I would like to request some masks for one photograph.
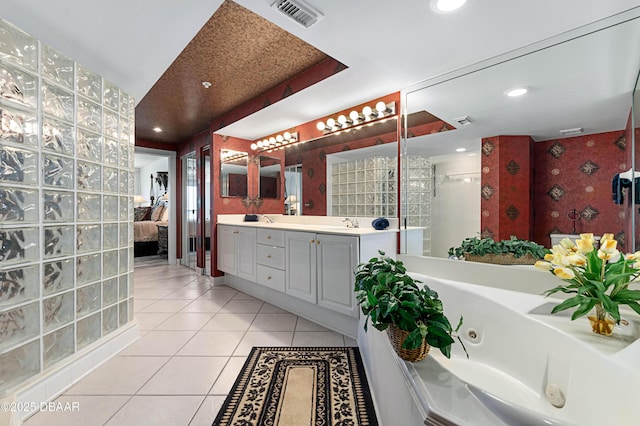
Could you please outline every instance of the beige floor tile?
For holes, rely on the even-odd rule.
[[[253,346],[291,346],[293,336],[293,332],[247,332],[239,344],[233,355],[236,356],[247,356]]]
[[[156,302],[156,300],[152,299],[135,299],[134,297],[134,312],[137,312],[152,304]]]
[[[278,307],[265,302],[261,309],[260,309],[259,313],[291,313],[287,311]]]
[[[295,331],[297,316],[293,314],[257,314],[257,315],[248,331]]]
[[[67,395],[132,395],[142,387],[169,359],[168,357],[138,357],[116,356],[102,365],[79,381],[79,382],[64,393]]]
[[[234,314],[216,313],[210,321],[205,324],[202,330],[215,331],[244,331],[248,330],[257,314]]]
[[[196,331],[150,331],[120,353],[120,355],[137,356],[172,356],[181,348],[195,335]]]
[[[166,296],[164,299],[184,299],[191,300],[196,299],[201,296],[205,293],[208,292],[208,288],[192,288],[184,289],[186,288],[181,288]]]
[[[120,409],[116,414],[106,425],[111,426],[130,426],[153,425],[161,425],[172,426],[187,425],[193,417],[204,399],[204,396],[194,396],[172,395],[170,396],[135,396]]]
[[[226,290],[211,291],[211,290],[202,294],[197,300],[209,300],[225,304],[225,303],[234,298],[234,295],[238,292]]]
[[[253,296],[242,292],[238,292],[234,297],[234,299],[249,300],[260,300]]]
[[[349,347],[353,346],[357,348],[358,344],[356,340],[346,336],[344,336],[345,344],[345,346]]]
[[[179,311],[192,302],[189,300],[165,300],[159,300],[143,309],[141,312],[161,312],[174,313]]]
[[[71,410],[67,411],[42,411],[29,418],[23,424],[26,426],[55,426],[59,425],[70,426],[83,426],[102,425],[126,403],[130,396],[93,396],[79,395],[71,396],[63,395],[55,400],[54,402],[70,406]],[[74,410],[75,406],[79,410]]]
[[[226,303],[226,301],[218,302],[219,301],[197,299],[186,305],[182,310],[182,312],[196,312],[215,313],[220,311]]]
[[[148,394],[163,395],[206,395],[209,391],[223,369],[229,357],[183,357],[177,356],[172,358],[150,379],[138,393],[142,395]]]
[[[170,294],[176,290],[166,289],[142,289],[138,290],[137,287],[134,291],[134,297],[141,300],[148,299],[161,299]]]
[[[234,298],[227,303],[224,307],[225,313],[257,313],[260,309],[264,302],[259,300],[252,300],[236,299]]]
[[[216,314],[210,313],[175,313],[167,320],[155,328],[157,330],[199,330]]]
[[[343,335],[335,332],[300,332],[296,331],[293,338],[292,346],[337,346],[341,347],[344,346],[344,340]]]
[[[199,331],[178,353],[179,356],[231,356],[244,334],[243,332],[233,331]]]
[[[168,313],[151,313],[135,312],[134,315],[135,319],[138,321],[140,330],[153,330],[157,326],[171,317],[172,314]]]
[[[298,319],[295,330],[298,331],[325,331],[327,332],[332,331],[321,325],[301,317],[298,317]]]
[[[211,426],[211,425],[223,404],[225,400],[225,396],[207,396],[201,405],[196,414],[189,424],[189,426]]]
[[[228,362],[217,379],[213,387],[209,392],[210,395],[227,395],[231,389],[247,358],[244,356],[234,356],[229,358]]]

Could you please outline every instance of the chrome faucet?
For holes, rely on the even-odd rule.
[[[261,215],[267,222],[271,224],[275,222],[274,221],[270,216],[266,215],[262,214],[264,215]]]
[[[359,225],[357,219],[351,219],[347,217],[348,218],[342,219],[344,220],[342,221],[347,223],[347,228],[359,228]]]

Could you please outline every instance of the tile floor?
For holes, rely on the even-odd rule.
[[[152,256],[145,258],[136,258],[135,271],[135,318],[139,324],[141,332],[138,340],[70,388],[55,401],[78,403],[80,410],[75,412],[40,412],[24,422],[25,426],[90,425],[124,425],[210,426],[242,366],[252,346],[332,346],[357,345],[354,340],[223,285],[214,286],[211,278],[202,276],[183,266],[169,265],[159,257]]]

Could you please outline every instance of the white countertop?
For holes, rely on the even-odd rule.
[[[218,225],[227,225],[282,230],[308,232],[342,235],[360,236],[373,234],[394,233],[398,233],[397,219],[389,219],[390,223],[389,227],[383,230],[377,230],[369,225],[376,218],[367,218],[355,217],[351,219],[357,219],[361,227],[355,228],[348,228],[345,223],[342,223],[344,217],[316,216],[301,216],[267,215],[274,220],[274,223],[268,223],[263,216],[259,215],[259,221],[255,222],[244,222],[244,215],[218,215]]]
[[[259,221],[257,222],[223,222],[219,221],[218,225],[226,225],[273,229],[293,231],[310,232],[345,235],[354,235],[358,236],[370,234],[391,233],[395,233],[399,231],[398,229],[389,227],[384,230],[377,230],[371,227],[348,228],[344,225],[305,224],[291,223],[271,223]]]

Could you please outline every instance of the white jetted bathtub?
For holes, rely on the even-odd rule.
[[[617,326],[613,337],[598,336],[592,333],[586,317],[571,322],[569,314],[549,314],[557,300],[536,295],[411,274],[437,291],[445,306],[445,313],[455,327],[460,314],[465,318],[459,333],[470,355],[468,360],[459,343],[453,345],[451,359],[445,358],[438,349],[432,349],[424,361],[414,363],[392,360],[398,368],[392,368],[388,374],[380,373],[383,363],[390,364],[389,357],[384,361],[379,359],[377,352],[391,349],[384,334],[372,329],[367,333],[360,333],[359,341],[364,343],[370,378],[383,425],[393,419],[394,424],[471,425],[577,425],[640,425],[640,328],[636,314],[628,316],[628,325]],[[399,371],[404,374],[408,395],[414,402],[412,407],[396,410],[388,408],[390,398],[400,399],[402,383],[391,376]],[[377,384],[379,372],[382,376],[383,385]],[[404,421],[399,417],[408,412],[412,412]]]

